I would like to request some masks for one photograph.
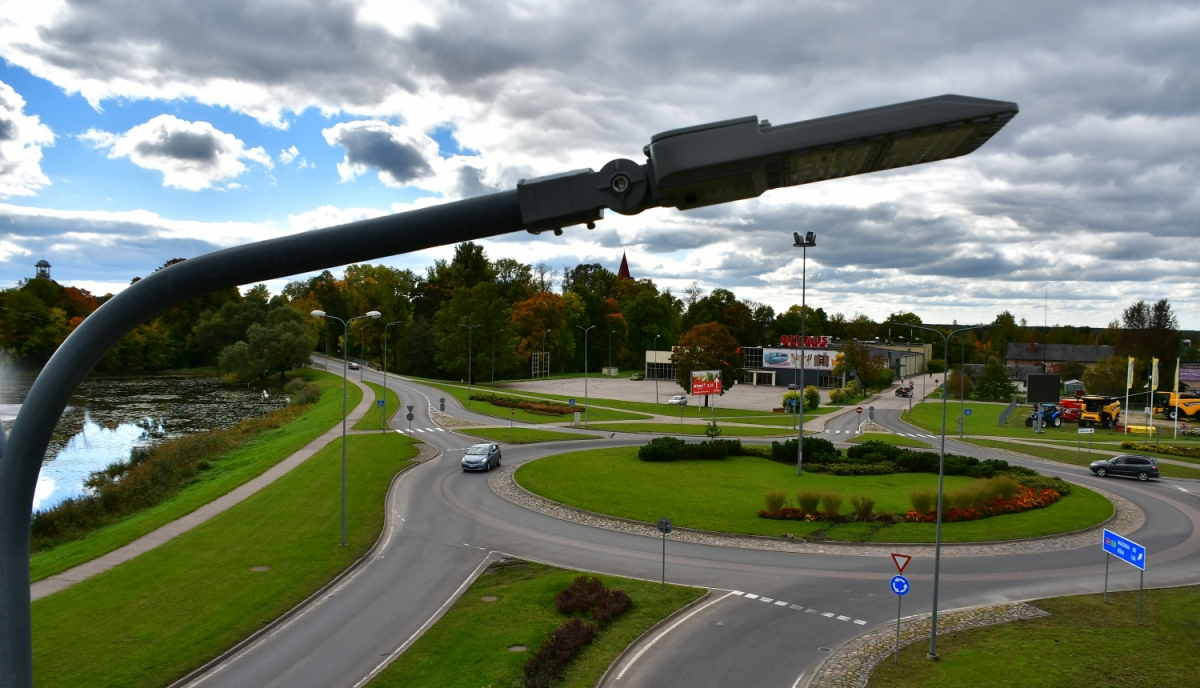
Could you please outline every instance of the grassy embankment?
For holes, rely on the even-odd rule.
[[[551,415],[532,413],[526,410],[494,405],[488,402],[475,400],[468,405],[468,387],[460,386],[425,380],[420,380],[421,384],[436,388],[452,396],[470,411],[496,417],[506,422],[511,418],[518,421],[537,424],[560,423],[567,423],[573,420],[572,414]],[[600,408],[593,402],[590,414],[590,421],[617,420],[634,420],[649,418],[641,414],[629,413]],[[516,394],[495,392],[490,389],[475,387],[471,392],[477,394],[495,394],[500,397],[509,398],[519,401],[537,401],[537,398],[526,398],[523,393]],[[582,399],[577,399],[577,404],[582,407]]]
[[[897,446],[925,448],[931,446],[927,443],[913,438],[887,433],[865,433],[846,441],[850,443],[861,443],[869,441],[874,441]]]
[[[371,688],[427,687],[460,688],[519,685],[523,663],[566,617],[557,611],[553,597],[581,573],[532,563],[515,562],[487,569],[439,621],[370,684]],[[554,685],[564,688],[591,688],[625,647],[660,620],[704,593],[701,589],[671,585],[662,591],[657,583],[599,575],[606,587],[623,588],[632,598],[634,606],[571,661],[563,679]],[[520,645],[528,650],[514,653],[507,648]],[[495,601],[484,601],[482,597],[496,597]]]
[[[901,650],[898,666],[890,658],[880,663],[870,678],[871,687],[910,688],[978,685],[985,676],[987,685],[996,688],[1018,687],[1102,686],[1125,687],[1155,686],[1174,687],[1196,686],[1200,669],[1200,587],[1188,587],[1145,591],[1144,625],[1137,626],[1137,592],[1110,593],[1107,605],[1102,604],[1100,595],[1053,598],[1032,602],[1051,616],[938,636],[939,662],[926,659],[927,644],[914,643]]]
[[[637,457],[637,448],[610,448],[567,453],[533,461],[519,468],[514,478],[525,488],[552,500],[602,513],[651,523],[668,514],[678,526],[707,530],[770,536],[791,533],[799,537],[819,532],[830,540],[892,542],[933,542],[934,524],[901,523],[885,527],[871,521],[829,525],[824,522],[782,521],[758,518],[758,511],[765,508],[764,492],[783,489],[792,497],[798,489],[840,493],[845,499],[842,514],[848,513],[850,495],[866,495],[876,499],[876,510],[902,514],[911,508],[908,495],[916,488],[936,488],[937,475],[922,473],[843,477],[808,472],[802,477],[795,476],[795,467],[756,457],[733,456],[721,461],[642,462]],[[971,542],[1033,537],[1081,529],[1103,521],[1112,514],[1112,505],[1093,491],[1076,486],[1070,494],[1048,508],[978,520],[943,524],[944,542]],[[972,482],[968,477],[946,476],[945,487],[951,489]]]
[[[340,442],[332,442],[309,460],[243,502],[194,529],[118,567],[33,603],[34,668],[37,686],[163,686],[181,677],[295,606],[367,552],[375,542],[384,523],[384,499],[392,478],[416,452],[401,435],[389,434],[349,436],[347,547],[340,546]]]
[[[705,434],[706,425],[695,424],[663,423],[607,423],[592,425],[591,430],[614,432],[649,433],[661,435],[680,435],[701,436]],[[790,437],[795,436],[796,431],[785,428],[771,427],[740,426],[718,423],[722,431],[721,437]]]
[[[492,441],[514,444],[522,444],[555,441],[588,440],[599,439],[598,435],[579,433],[567,433],[520,427],[510,428],[464,428],[454,430],[459,433]]]
[[[374,402],[366,414],[351,428],[355,430],[377,430],[381,429],[380,410],[375,404],[383,397],[383,386],[372,382],[364,382],[374,393]],[[399,399],[394,389],[388,388],[384,411],[384,418],[383,427],[386,428],[387,422],[401,408]],[[355,408],[348,405],[348,410]]]
[[[998,440],[969,439],[964,441],[970,444],[987,448],[1002,449],[1073,465],[1088,466],[1092,461],[1110,457],[1111,454],[1089,453],[1085,445],[1081,450],[1075,447],[1063,448],[1044,447]],[[1200,468],[1192,468],[1159,462],[1160,474],[1166,477],[1174,477],[1200,479]],[[1161,455],[1161,458],[1181,460],[1181,457]]]
[[[283,426],[248,439],[243,446],[210,463],[212,467],[199,474],[194,482],[170,499],[94,532],[83,539],[69,542],[31,556],[31,580],[36,581],[66,570],[119,548],[225,494],[257,476],[310,442],[335,425],[341,417],[341,382],[338,377],[311,369],[303,369],[289,374],[314,380],[322,389],[321,397],[307,412]],[[349,389],[348,408],[353,409],[361,397],[361,391],[352,385]]]

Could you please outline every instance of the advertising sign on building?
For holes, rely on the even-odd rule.
[[[763,368],[801,368],[801,349],[776,349],[764,348],[763,353]],[[840,353],[836,350],[822,349],[805,349],[803,367],[810,370],[821,370],[828,371],[833,369],[836,357]]]
[[[1185,363],[1181,365],[1179,372],[1179,379],[1181,382],[1196,383],[1200,383],[1200,364],[1192,363]]]
[[[691,395],[701,395],[720,394],[722,390],[721,381],[721,370],[708,370],[706,371],[693,371],[691,375]]]
[[[803,338],[805,348],[822,349],[828,348],[831,340],[831,336],[807,336]],[[797,335],[781,335],[779,347],[796,348],[801,348],[801,336]]]

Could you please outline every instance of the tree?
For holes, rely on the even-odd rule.
[[[690,391],[691,375],[694,370],[721,370],[722,392],[743,376],[744,356],[736,339],[720,323],[710,322],[695,326],[681,337],[674,353],[673,361],[677,371],[677,382],[685,390]]]
[[[280,374],[280,384],[284,382],[285,374],[288,369],[303,364],[308,361],[316,343],[303,315],[289,306],[282,305],[269,312],[265,325],[253,324],[247,329],[247,341],[251,356],[261,364],[263,370],[278,370]]]
[[[494,332],[497,338],[496,348],[497,368],[503,370],[515,366],[518,359],[515,352],[517,337],[511,325],[511,309],[499,295],[495,284],[488,282],[481,282],[470,288],[460,288],[438,314],[434,327],[437,346],[435,358],[440,368],[455,378],[475,380],[489,378],[492,363],[491,337]],[[465,326],[477,325],[472,329]]]
[[[872,355],[865,343],[850,341],[844,344],[842,349],[836,357],[833,371],[834,375],[855,375],[863,385],[868,388],[878,387],[884,372],[888,372],[890,381],[890,370],[886,356]]]
[[[981,400],[988,401],[1010,401],[1017,390],[1016,386],[1009,378],[1005,367],[1001,360],[995,357],[990,357],[987,362],[975,386],[976,397]]]
[[[264,369],[262,362],[254,357],[248,344],[242,340],[226,347],[220,352],[218,365],[226,382],[233,383],[246,383],[258,378]]]
[[[401,368],[405,373],[413,376],[433,378],[438,377],[436,358],[435,332],[429,321],[422,317],[417,317],[407,331],[401,343],[404,354],[403,362]]]
[[[565,330],[566,314],[563,297],[548,291],[543,291],[535,294],[529,298],[512,306],[511,319],[515,332],[520,339],[516,349],[521,358],[529,360],[534,352],[541,352],[544,346],[547,351],[555,350]]]
[[[1086,391],[1090,394],[1108,396],[1118,396],[1126,394],[1127,370],[1128,360],[1126,356],[1117,355],[1099,361],[1091,366],[1084,374],[1083,379]]]
[[[1151,306],[1144,301],[1135,302],[1123,311],[1122,327],[1117,346],[1117,353],[1135,356],[1138,360],[1138,367],[1144,369],[1150,357],[1156,357],[1163,361],[1174,360],[1179,354],[1181,343],[1178,330],[1178,322],[1167,299],[1163,298]]]
[[[974,390],[975,386],[975,382],[971,375],[964,372],[959,365],[953,365],[949,375],[948,374],[945,388],[946,390],[947,398],[968,398]]]

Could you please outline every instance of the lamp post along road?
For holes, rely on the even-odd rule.
[[[944,474],[948,385],[943,384],[942,400],[943,404],[941,440],[938,476],[938,489],[935,536],[935,563],[931,635],[928,657],[934,659],[938,657],[936,650],[937,622],[939,586],[940,578],[940,553],[943,504]],[[917,325],[911,326],[932,332],[941,336],[944,341],[944,352],[948,358],[948,340],[957,334],[968,331],[983,328],[983,325],[958,329],[947,335],[936,329]]]
[[[658,379],[658,372],[656,367],[654,378],[655,376],[656,404],[660,403],[659,402]],[[657,346],[657,340],[661,335],[656,334],[654,338],[654,345],[655,359],[654,363],[657,367],[658,363],[657,356],[658,351]]]
[[[798,420],[797,475],[802,475],[803,452],[804,394],[804,379],[806,344],[806,333],[805,329],[806,317],[806,251],[807,247],[815,246],[815,232],[807,232],[805,237],[802,241],[798,232],[794,232],[794,242],[793,247],[802,247],[802,320],[801,343],[800,376],[798,383],[800,394]]]
[[[584,413],[585,427],[588,428],[588,417],[590,406],[590,400],[588,394],[588,333],[597,326],[593,325],[585,329],[581,326],[577,325],[576,327],[584,331],[585,337],[585,364],[584,368],[585,376],[585,409]]]
[[[684,210],[757,197],[765,191],[965,156],[983,146],[1020,111],[1016,103],[946,95],[807,121],[800,126],[772,126],[754,116],[666,132],[650,138],[643,163],[619,157],[599,168],[519,181],[517,188],[329,228],[298,233],[196,256],[151,274],[104,303],[62,342],[29,389],[6,443],[0,430],[0,688],[29,688],[33,682],[29,581],[30,520],[39,471],[56,424],[77,387],[103,356],[129,332],[170,307],[212,291],[521,231],[562,233],[564,227],[596,224],[606,210],[630,216],[658,206]],[[832,150],[845,151],[845,163],[833,170],[818,162]]]
[[[469,343],[467,367],[468,395],[468,406],[470,406],[473,374],[472,361],[473,332],[474,328],[483,326],[480,324],[470,325],[462,324],[458,325],[469,330]]]
[[[384,410],[386,416],[387,384],[388,345],[388,327],[399,324],[403,321],[392,321],[385,325],[384,345],[383,368],[383,382],[385,409]],[[386,423],[381,423],[381,432],[386,432]]]
[[[545,377],[542,373],[543,369],[548,375],[548,367],[545,362],[546,356],[546,338],[551,329],[548,329],[543,332],[543,343],[541,357],[538,367],[537,375],[534,377],[540,376]]]
[[[615,332],[615,330],[609,332],[608,355],[608,366],[611,370],[611,348],[612,336]]]
[[[494,389],[495,358],[495,350],[496,336],[501,332],[506,331],[506,328],[501,328],[493,333],[493,341],[491,361],[491,385]]]
[[[366,315],[353,317],[348,320],[329,315],[319,309],[311,312],[312,317],[335,320],[342,323],[344,328],[343,349],[343,403],[342,426],[341,498],[341,545],[346,546],[346,481],[347,461],[346,457],[347,383],[347,365],[348,333],[349,323],[361,319],[376,319],[382,316],[379,311],[369,311]]]

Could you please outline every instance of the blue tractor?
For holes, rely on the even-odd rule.
[[[1041,427],[1061,427],[1063,420],[1063,414],[1056,404],[1048,403],[1034,405],[1034,410],[1025,420],[1025,425],[1032,428],[1040,416],[1041,418]]]

